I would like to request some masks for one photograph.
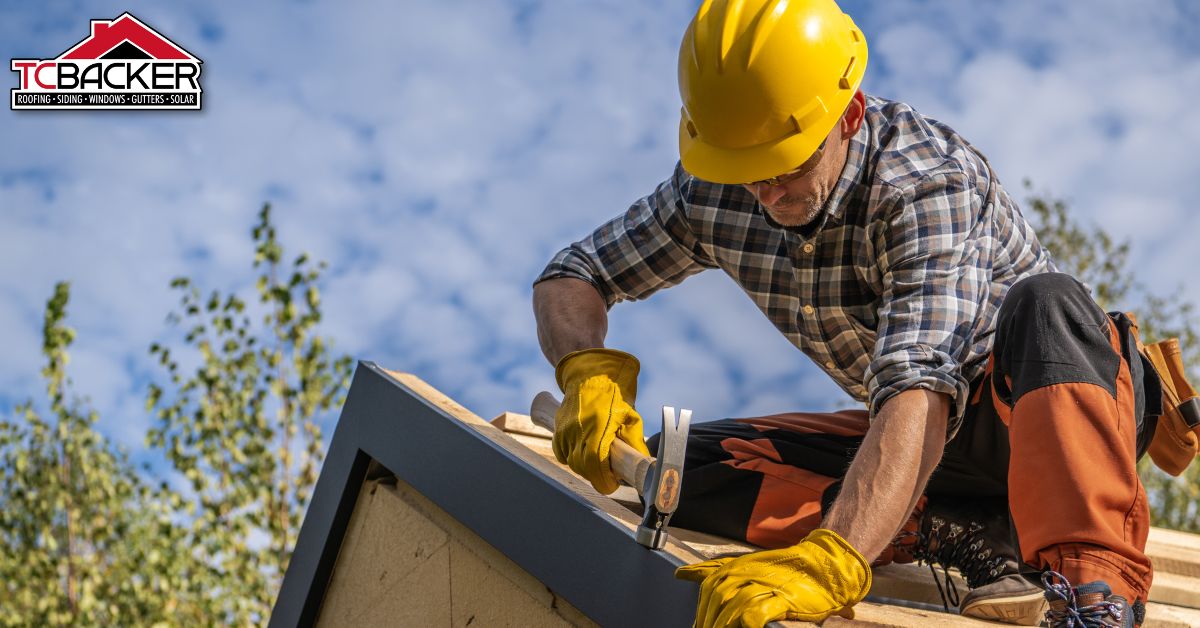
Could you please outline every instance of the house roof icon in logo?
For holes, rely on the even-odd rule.
[[[127,12],[112,20],[91,20],[91,34],[60,55],[57,59],[144,59],[201,61],[186,50],[164,37],[129,13]]]

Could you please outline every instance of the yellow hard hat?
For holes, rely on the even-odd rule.
[[[718,183],[742,183],[770,178],[792,170],[810,158],[840,118],[862,81],[868,58],[866,40],[851,18],[831,0],[704,0],[688,28],[680,48],[678,71],[681,100],[680,157],[684,168],[696,177]]]

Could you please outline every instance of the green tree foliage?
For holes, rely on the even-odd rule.
[[[182,328],[183,343],[153,344],[150,350],[164,370],[164,378],[151,386],[146,405],[154,420],[146,441],[183,480],[180,491],[153,479],[148,468],[139,469],[94,427],[98,417],[71,393],[66,368],[74,331],[64,325],[69,289],[60,283],[46,307],[44,353],[49,415],[48,421],[28,402],[0,422],[0,625],[244,625],[265,623],[288,561],[323,456],[323,441],[314,418],[341,403],[351,370],[349,357],[331,357],[328,342],[313,330],[321,319],[318,283],[323,267],[302,255],[287,264],[267,207],[263,208],[253,232],[258,297],[248,303],[234,293],[204,292],[188,278],[176,278],[170,285],[180,293],[180,307],[168,318]]]
[[[267,207],[263,207],[253,233],[256,253],[254,267],[259,271],[256,308],[235,294],[203,291],[188,278],[176,278],[171,284],[181,295],[179,307],[170,319],[185,329],[185,342],[191,354],[182,359],[166,345],[154,344],[150,350],[165,371],[167,382],[152,384],[146,406],[156,414],[156,424],[147,437],[148,446],[162,450],[170,464],[189,481],[195,510],[189,532],[203,561],[215,567],[206,586],[221,591],[225,605],[216,618],[229,624],[260,623],[267,617],[296,540],[301,518],[316,480],[323,453],[322,435],[314,417],[341,404],[349,378],[350,357],[331,357],[327,341],[312,332],[321,319],[318,280],[325,264],[312,264],[304,254],[287,264]]]
[[[1143,341],[1148,343],[1172,337],[1180,338],[1184,361],[1193,382],[1200,381],[1200,322],[1193,303],[1184,298],[1181,289],[1166,295],[1154,294],[1135,279],[1135,274],[1129,266],[1129,239],[1119,241],[1101,227],[1083,225],[1069,215],[1069,207],[1063,200],[1032,193],[1027,204],[1040,240],[1051,252],[1060,270],[1072,274],[1091,287],[1098,302],[1105,310],[1128,310],[1136,312]],[[1178,479],[1163,473],[1146,457],[1139,463],[1139,472],[1150,498],[1152,523],[1157,526],[1200,532],[1200,464],[1193,463]]]
[[[42,372],[47,386],[50,419],[43,418],[29,401],[16,408],[16,418],[0,418],[0,589],[0,625],[148,625],[158,622],[193,623],[204,615],[193,576],[204,567],[191,560],[183,533],[172,517],[181,504],[179,497],[164,486],[153,487],[142,480],[123,454],[95,429],[96,414],[72,396],[66,369],[74,331],[64,324],[70,286],[59,282],[45,310],[43,353],[48,361]]]

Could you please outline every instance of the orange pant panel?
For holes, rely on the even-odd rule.
[[[771,441],[766,439],[747,440],[731,438],[722,441],[722,447],[733,457],[724,464],[740,469],[753,471],[762,474],[762,482],[746,530],[746,541],[770,549],[786,547],[796,544],[822,523],[822,495],[837,480],[783,462]],[[911,562],[913,558],[904,551],[896,552],[890,545],[873,563],[879,565],[894,562]],[[923,497],[913,514],[901,530],[915,533],[925,501]],[[815,416],[806,414],[796,413],[771,417],[784,421],[793,421],[798,416]]]
[[[824,492],[836,480],[794,466],[783,464],[771,442],[765,439],[752,441],[731,439],[722,443],[734,458],[725,463],[736,468],[753,471],[763,474],[762,484],[747,529],[747,541],[764,548],[778,548],[793,545],[821,524],[821,498]]]
[[[1154,574],[1144,551],[1149,529],[1149,514],[1146,494],[1136,472],[1136,429],[1129,366],[1122,360],[1114,397],[1097,385],[1074,383],[1051,385],[1027,393],[1012,407],[1009,427],[1012,456],[1009,472],[1010,506],[1026,563],[1057,570],[1075,584],[1104,579],[1118,595],[1145,600]],[[1120,351],[1115,329],[1110,325],[1110,336],[1116,351]]]

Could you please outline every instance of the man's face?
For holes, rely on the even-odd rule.
[[[777,185],[763,181],[743,185],[758,201],[775,221],[783,226],[798,227],[808,225],[819,216],[831,196],[845,159],[845,148],[839,140],[839,127],[834,127],[822,148],[803,164],[792,171],[779,176]]]

